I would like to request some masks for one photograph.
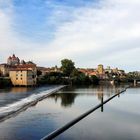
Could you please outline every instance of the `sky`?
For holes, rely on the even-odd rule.
[[[39,66],[51,67],[56,65],[60,66],[60,61],[65,58],[72,59],[75,63],[76,67],[83,67],[96,68],[98,64],[103,64],[105,67],[110,66],[113,68],[119,67],[118,68],[128,71],[140,71],[140,13],[140,0],[0,0],[0,63],[6,62],[8,57],[14,53],[21,59],[34,61]]]

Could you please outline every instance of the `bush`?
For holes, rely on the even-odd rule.
[[[62,84],[63,83],[62,76],[64,74],[56,72],[52,72],[50,73],[45,75],[42,79],[38,80],[38,84],[40,85],[41,84]]]
[[[80,72],[76,69],[74,69],[71,74],[70,77],[67,77],[63,75],[65,74],[58,72],[52,72],[45,75],[42,79],[38,80],[38,84],[40,85],[47,84],[61,84],[70,85],[68,84],[77,85],[84,85],[97,84],[99,83],[99,79],[95,76],[90,77],[90,78],[83,73]]]
[[[96,76],[94,75],[90,77],[91,83],[93,84],[97,84],[95,85],[99,84],[99,78]]]
[[[0,88],[12,86],[12,83],[10,79],[0,78]]]

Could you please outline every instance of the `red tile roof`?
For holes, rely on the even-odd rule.
[[[10,69],[12,71],[25,71],[30,70],[37,67],[36,66],[35,64],[24,64],[22,65],[18,65]]]
[[[16,68],[36,68],[36,65],[34,64],[24,64],[20,65],[17,65]]]
[[[26,68],[11,68],[10,71],[32,71],[30,69]]]

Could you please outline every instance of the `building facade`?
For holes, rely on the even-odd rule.
[[[104,68],[102,64],[98,65],[97,72],[98,70],[98,73],[102,75],[103,73],[104,75]]]
[[[21,64],[20,63],[20,59],[19,58],[14,55],[16,54],[11,55],[13,56],[9,56],[9,58],[7,60],[7,64],[12,66],[17,65]]]
[[[35,64],[23,64],[25,65],[20,65],[15,68],[12,68],[9,73],[9,75],[11,79],[13,85],[16,86],[32,86],[36,85],[37,81],[37,69]]]
[[[5,76],[3,77],[9,76],[9,74],[10,66],[6,64],[0,64],[0,76]]]
[[[16,66],[20,64],[20,59],[13,54],[12,56],[9,56],[8,60],[7,58],[7,63],[0,64],[0,76],[4,76],[5,77],[9,76],[9,71],[10,69],[15,67]]]

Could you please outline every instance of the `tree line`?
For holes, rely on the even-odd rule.
[[[61,72],[54,72],[46,73],[45,77],[44,75],[39,81],[38,79],[38,84],[64,84],[68,85],[66,84],[77,85],[83,85],[96,84],[96,86],[99,82],[99,81],[98,77],[94,76],[95,75],[91,76],[90,77],[79,71],[78,70],[75,66],[75,64],[72,60],[68,59],[65,59],[61,60]]]

